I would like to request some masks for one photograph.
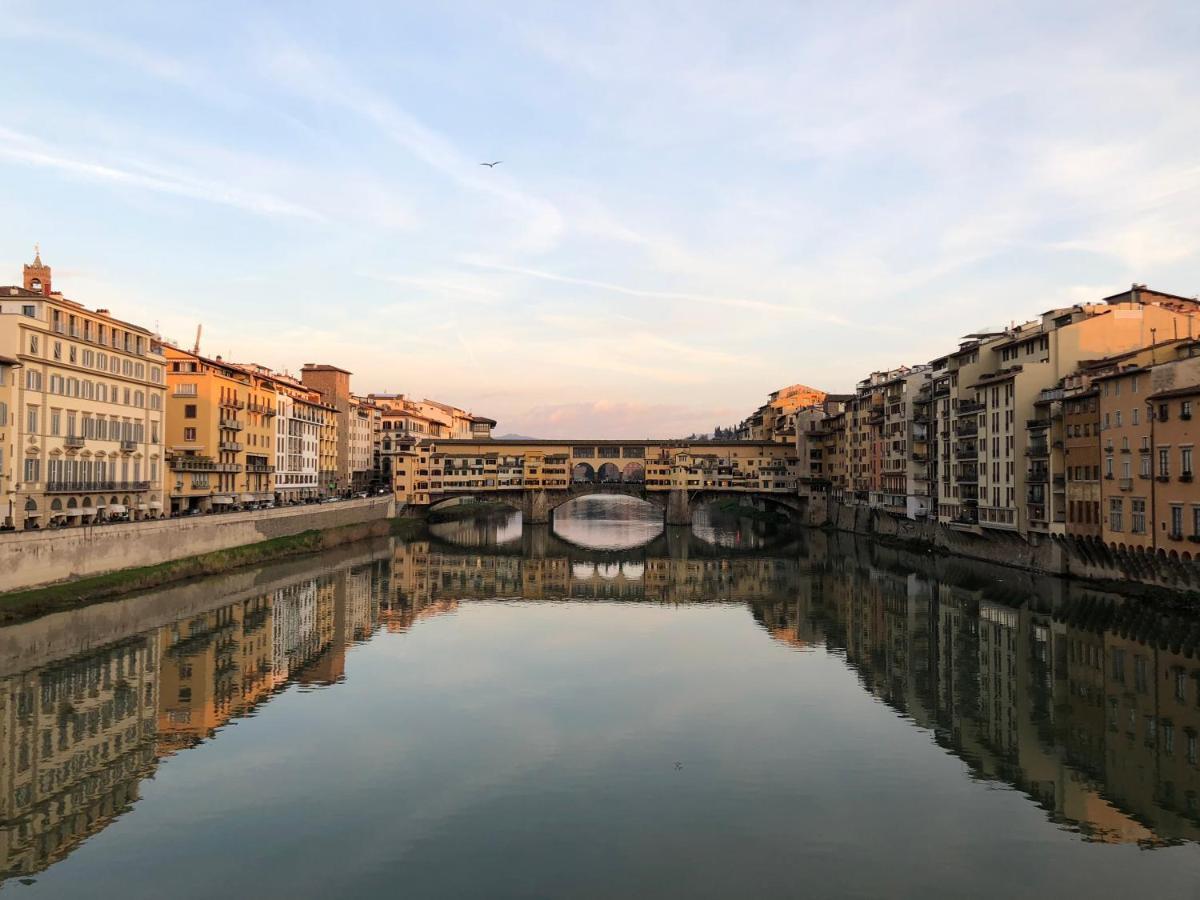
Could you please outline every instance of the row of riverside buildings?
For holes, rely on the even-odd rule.
[[[297,378],[254,363],[235,363],[176,347],[146,328],[117,319],[106,309],[89,309],[53,290],[51,270],[38,255],[24,269],[22,286],[0,287],[0,528],[19,530],[303,502],[392,487],[393,435],[463,438],[489,435],[495,422],[446,404],[394,394],[355,395],[350,389],[351,372],[329,364],[306,364]]]
[[[799,458],[799,491],[813,502],[822,498],[980,534],[1008,531],[1036,541],[1039,535],[1094,539],[1120,549],[1138,549],[1190,558],[1200,551],[1200,489],[1195,480],[1193,413],[1200,407],[1200,301],[1136,286],[1095,303],[1052,309],[1025,324],[970,333],[950,352],[927,363],[868,374],[851,394],[829,395],[790,416]]]

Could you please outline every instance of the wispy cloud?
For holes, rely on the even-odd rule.
[[[645,289],[589,279],[567,276],[537,269],[466,259],[468,265],[559,283],[616,293],[637,298],[707,304],[814,318],[834,324],[848,324],[840,317],[826,313],[816,313],[803,307],[742,298],[717,296],[693,293]]]
[[[160,168],[150,171],[104,163],[50,146],[29,135],[0,128],[0,158],[13,163],[56,170],[83,179],[185,197],[206,202],[232,207],[260,215],[293,217],[319,222],[328,221],[321,213],[290,201],[267,194],[247,191],[225,184],[205,180],[180,172],[168,172]]]

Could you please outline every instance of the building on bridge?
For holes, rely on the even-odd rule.
[[[625,493],[666,507],[668,522],[683,523],[690,502],[698,495],[736,495],[771,498],[796,506],[797,472],[795,445],[766,441],[753,442],[615,441],[575,441],[529,440],[506,442],[490,440],[427,440],[410,442],[394,456],[392,484],[399,502],[425,508],[455,497],[488,496],[506,500],[521,508],[528,521],[547,521],[551,509],[587,493]]]

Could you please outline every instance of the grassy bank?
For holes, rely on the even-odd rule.
[[[315,529],[251,544],[174,560],[150,566],[123,570],[33,589],[0,594],[0,624],[76,607],[194,578],[218,574],[242,567],[261,564],[325,550],[367,538],[392,535],[407,539],[420,531],[421,522],[409,519],[380,520],[321,530]]]

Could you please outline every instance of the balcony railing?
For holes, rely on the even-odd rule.
[[[132,452],[136,450],[137,446],[137,442],[133,440],[120,440],[120,448],[122,452]]]
[[[978,422],[973,418],[961,419],[957,422],[955,431],[957,436],[961,437],[966,436],[972,436],[978,434]]]
[[[1133,479],[1130,477],[1123,477],[1119,479],[1119,489],[1122,491],[1131,491],[1133,487]]]
[[[240,442],[226,441],[221,441],[218,445],[219,450],[230,452],[239,452],[244,449],[244,445]]]
[[[244,427],[242,423],[235,418],[229,417],[221,417],[219,420],[219,428],[237,431],[241,431]]]
[[[960,416],[968,414],[981,412],[984,408],[984,404],[974,400],[965,400],[958,403],[957,412]]]
[[[69,435],[65,437],[63,442],[66,449],[81,449],[85,444],[85,437],[81,435]]]
[[[251,463],[246,465],[246,472],[250,474],[272,474],[275,470],[275,466],[266,464],[257,464]]]
[[[168,463],[171,469],[177,471],[210,471],[214,469],[215,463],[211,458],[203,456],[176,456],[168,458]]]
[[[1044,484],[1048,482],[1049,470],[1042,468],[1037,468],[1028,471],[1026,481],[1032,483]]]
[[[1044,419],[1041,418],[1037,419],[1031,419],[1027,420],[1026,425],[1027,429],[1044,429],[1049,427],[1051,423],[1049,419]]]
[[[1049,446],[1042,444],[1035,444],[1026,448],[1025,455],[1031,458],[1045,458],[1049,456]]]

